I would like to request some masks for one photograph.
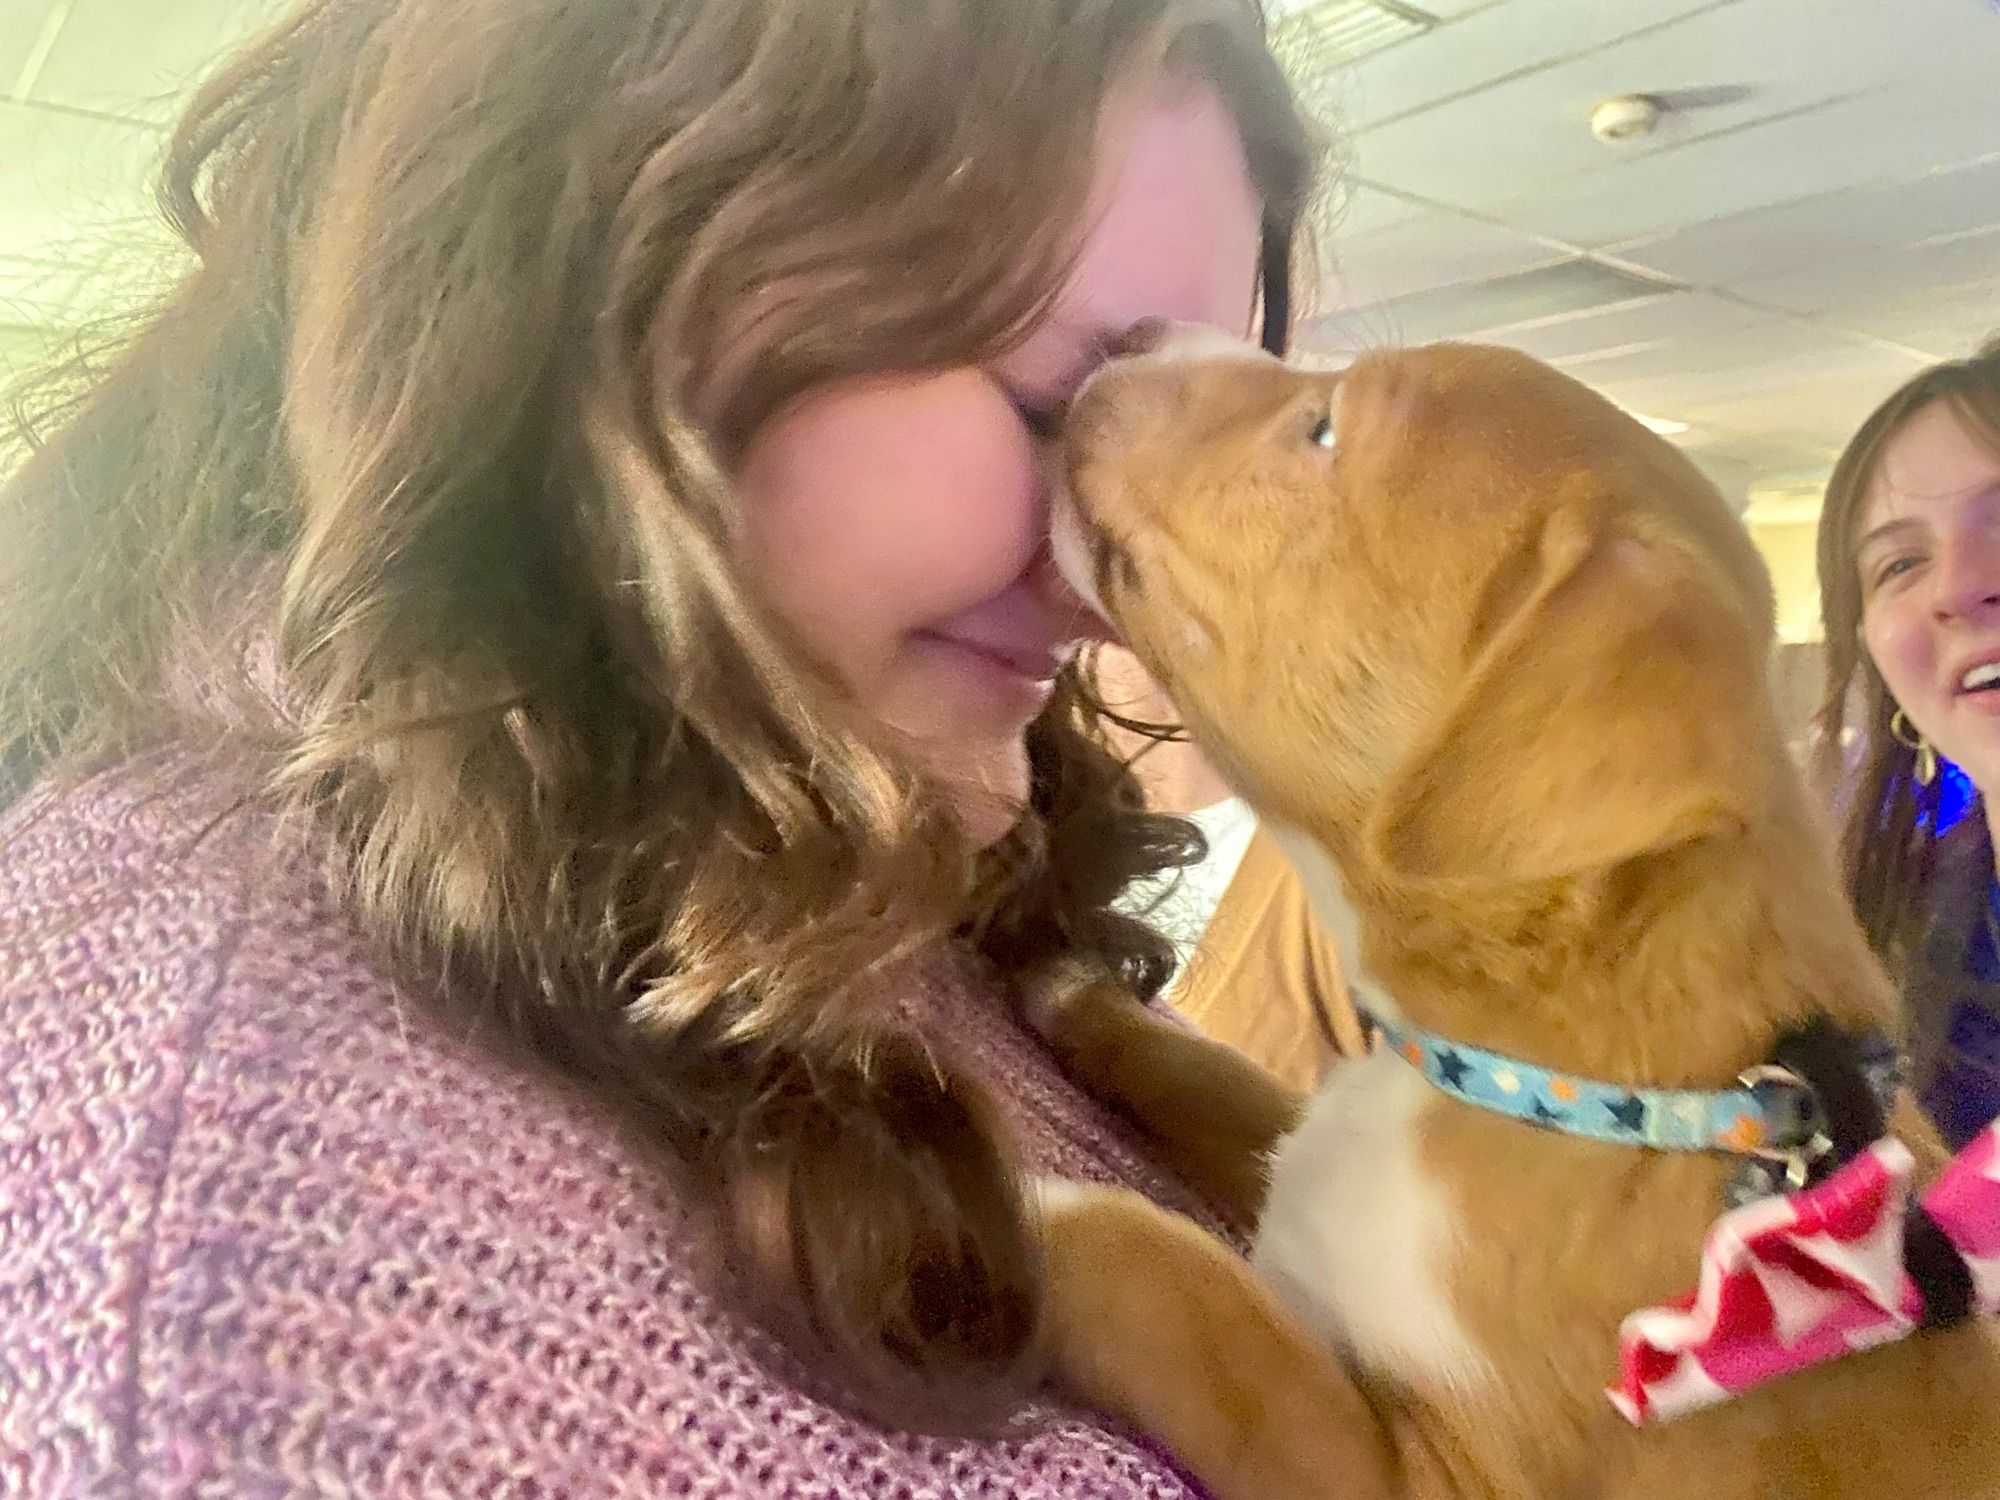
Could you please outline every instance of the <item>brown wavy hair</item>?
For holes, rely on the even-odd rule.
[[[901,1425],[987,1426],[1036,1380],[1037,1272],[1006,1150],[977,1091],[884,1021],[879,998],[905,963],[964,933],[1008,981],[1064,948],[1096,953],[1145,988],[1163,971],[1160,941],[1108,909],[1127,880],[1188,856],[1183,826],[1141,814],[1131,780],[1094,733],[1087,690],[1073,672],[1031,732],[1032,806],[999,848],[972,850],[937,792],[871,735],[745,593],[731,568],[731,465],[755,427],[801,391],[847,375],[988,360],[1036,325],[1075,252],[1099,121],[1116,86],[1152,67],[1216,85],[1239,123],[1276,243],[1293,237],[1314,171],[1306,133],[1246,0],[323,0],[305,5],[201,90],[173,135],[160,199],[193,267],[123,342],[50,377],[29,409],[29,451],[0,494],[0,740],[14,781],[189,731],[168,656],[215,632],[216,592],[245,590],[249,635],[273,652],[284,704],[255,727],[278,806],[332,830],[342,888],[444,1005],[554,1061],[619,1110],[682,1183],[714,1208],[741,1292],[847,1403]]]
[[[1915,752],[1896,738],[1889,727],[1897,706],[1862,642],[1863,595],[1857,562],[1860,517],[1887,445],[1916,414],[1942,401],[1968,429],[2000,451],[2000,336],[1969,358],[1936,364],[1898,387],[1863,423],[1840,456],[1829,481],[1817,534],[1817,567],[1826,655],[1826,693],[1815,720],[1821,775],[1842,808],[1842,860],[1850,897],[1878,956],[1908,983],[1913,960],[1942,904],[1956,911],[1966,903],[1940,887],[1941,876],[1962,867],[1985,868],[1976,892],[1982,898],[1992,859],[1940,859],[1946,842],[1937,838],[1943,781],[1924,786],[1916,777]],[[1965,835],[1985,848],[1983,825]]]

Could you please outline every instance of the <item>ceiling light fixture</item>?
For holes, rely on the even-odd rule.
[[[1664,111],[1663,101],[1657,96],[1649,94],[1626,94],[1605,99],[1594,107],[1589,117],[1590,130],[1598,140],[1607,144],[1617,144],[1651,135],[1657,128]]]
[[[1277,0],[1267,3],[1272,47],[1296,83],[1305,90],[1365,56],[1427,32],[1438,24],[1436,16],[1397,0]]]
[[[1676,436],[1690,431],[1690,424],[1686,422],[1644,414],[1621,406],[1620,410],[1651,432],[1664,437]]]

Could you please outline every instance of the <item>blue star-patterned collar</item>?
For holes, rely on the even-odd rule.
[[[1752,1069],[1732,1088],[1714,1091],[1635,1088],[1590,1081],[1370,1017],[1384,1042],[1444,1094],[1466,1103],[1540,1127],[1597,1140],[1664,1151],[1713,1151],[1801,1167],[1825,1149],[1817,1096],[1800,1080],[1779,1068]]]

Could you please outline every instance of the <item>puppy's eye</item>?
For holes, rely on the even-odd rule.
[[[1333,418],[1329,413],[1320,417],[1310,431],[1309,441],[1323,450],[1333,450],[1337,444],[1337,432]]]

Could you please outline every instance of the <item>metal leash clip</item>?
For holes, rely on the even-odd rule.
[[[1756,1065],[1739,1074],[1737,1082],[1762,1098],[1760,1090],[1776,1087],[1797,1093],[1807,1106],[1797,1112],[1791,1132],[1773,1132],[1774,1141],[1784,1135],[1804,1137],[1786,1145],[1765,1145],[1748,1149],[1741,1154],[1782,1167],[1786,1191],[1799,1191],[1810,1181],[1813,1166],[1833,1152],[1834,1142],[1826,1132],[1824,1114],[1816,1089],[1790,1068],[1768,1063]],[[1765,1119],[1770,1120],[1772,1113],[1767,1106]]]

